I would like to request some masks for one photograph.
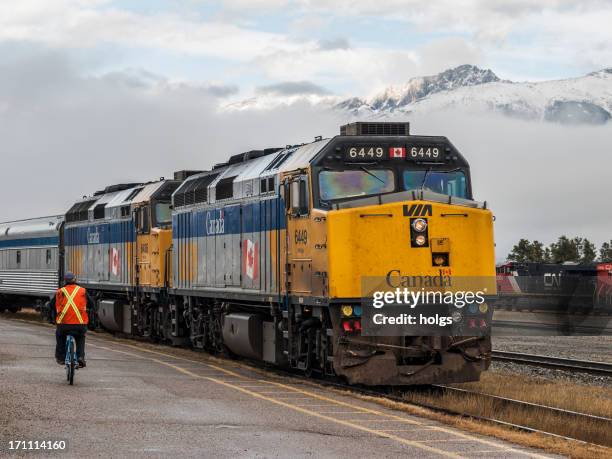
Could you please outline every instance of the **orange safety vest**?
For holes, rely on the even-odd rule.
[[[88,324],[87,305],[87,298],[85,289],[74,284],[70,284],[65,287],[58,289],[56,295],[56,307],[57,315],[56,324],[84,325]]]

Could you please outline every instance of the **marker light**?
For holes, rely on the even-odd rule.
[[[423,235],[418,235],[415,239],[415,243],[419,246],[424,246],[426,243],[426,237]]]
[[[353,307],[353,314],[358,317],[360,317],[362,314],[362,307],[358,305]]]
[[[435,265],[440,266],[444,264],[445,264],[446,259],[442,256],[436,256],[434,259],[434,261]]]
[[[427,228],[427,223],[425,219],[420,218],[413,221],[412,224],[413,229],[418,232],[424,232]]]
[[[343,330],[346,332],[352,332],[353,330],[353,328],[350,322],[348,321],[343,321],[342,324]]]
[[[349,317],[353,315],[353,307],[349,305],[345,305],[341,307],[342,316]]]
[[[355,332],[356,331],[361,331],[361,321],[359,320],[355,320],[353,324]]]

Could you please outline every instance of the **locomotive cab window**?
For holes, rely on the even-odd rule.
[[[458,170],[446,171],[424,170],[405,170],[403,173],[403,186],[405,190],[417,190],[422,189],[459,198],[468,198],[467,184],[467,180],[463,171]]]
[[[290,191],[291,213],[294,216],[299,216],[308,215],[309,211],[309,196],[308,181],[306,176],[302,176],[290,183]]]
[[[358,169],[334,170],[324,170],[319,173],[319,184],[320,198],[325,201],[366,196],[392,192],[395,190],[395,175],[393,171],[389,169],[376,169],[363,167]]]
[[[136,214],[136,221],[138,232],[142,234],[144,233],[148,233],[150,229],[149,208],[145,206],[137,209]]]
[[[161,227],[170,225],[172,220],[172,215],[171,204],[166,202],[159,202],[154,204],[154,221],[156,227]]]

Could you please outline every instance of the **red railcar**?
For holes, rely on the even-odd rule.
[[[495,307],[500,308],[523,310],[573,311],[594,312],[611,310],[612,278],[609,274],[612,264],[603,264],[600,271],[594,263],[578,264],[569,263],[560,264],[525,262],[507,262],[497,266],[497,284],[498,298]],[[600,292],[600,303],[596,302],[597,292]]]
[[[597,266],[597,284],[594,299],[595,307],[600,310],[612,311],[612,263],[599,263]]]

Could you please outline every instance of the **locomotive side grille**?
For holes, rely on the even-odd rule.
[[[195,188],[197,185],[197,180],[193,180],[187,183],[189,184],[185,187],[184,194],[184,204],[187,205],[194,204],[195,202],[195,196],[194,192]]]
[[[194,185],[194,180],[186,181],[182,184],[174,195],[174,204],[173,202],[175,208],[180,207],[187,205],[187,194],[189,190]]]
[[[205,186],[201,187],[197,187],[194,194],[194,202],[197,203],[207,202],[208,193],[207,192],[207,188],[208,187]]]
[[[360,135],[367,136],[405,136],[409,135],[409,122],[357,122],[341,126],[340,133],[343,136],[355,136]]]
[[[233,198],[233,183],[236,177],[236,176],[224,178],[219,181],[216,186],[216,200],[224,199]]]
[[[66,221],[69,222],[88,221],[88,210],[95,201],[94,199],[89,201],[84,201],[76,204],[72,206],[69,210],[66,215]]]
[[[106,204],[99,204],[95,206],[94,211],[94,219],[103,219],[105,216],[105,210]]]
[[[197,182],[194,189],[194,199],[195,203],[200,203],[207,202],[208,196],[208,187],[212,182],[219,174],[213,174],[201,178],[196,181]]]
[[[178,193],[174,198],[174,207],[181,207],[185,205],[184,194],[182,193]]]
[[[172,194],[177,190],[181,183],[178,182],[166,181],[158,191],[154,194],[154,198],[159,201],[168,202],[171,198]]]
[[[208,186],[214,181],[218,174],[212,174],[184,182],[182,185],[174,195],[174,207],[176,208],[193,204],[207,202],[208,196]]]

